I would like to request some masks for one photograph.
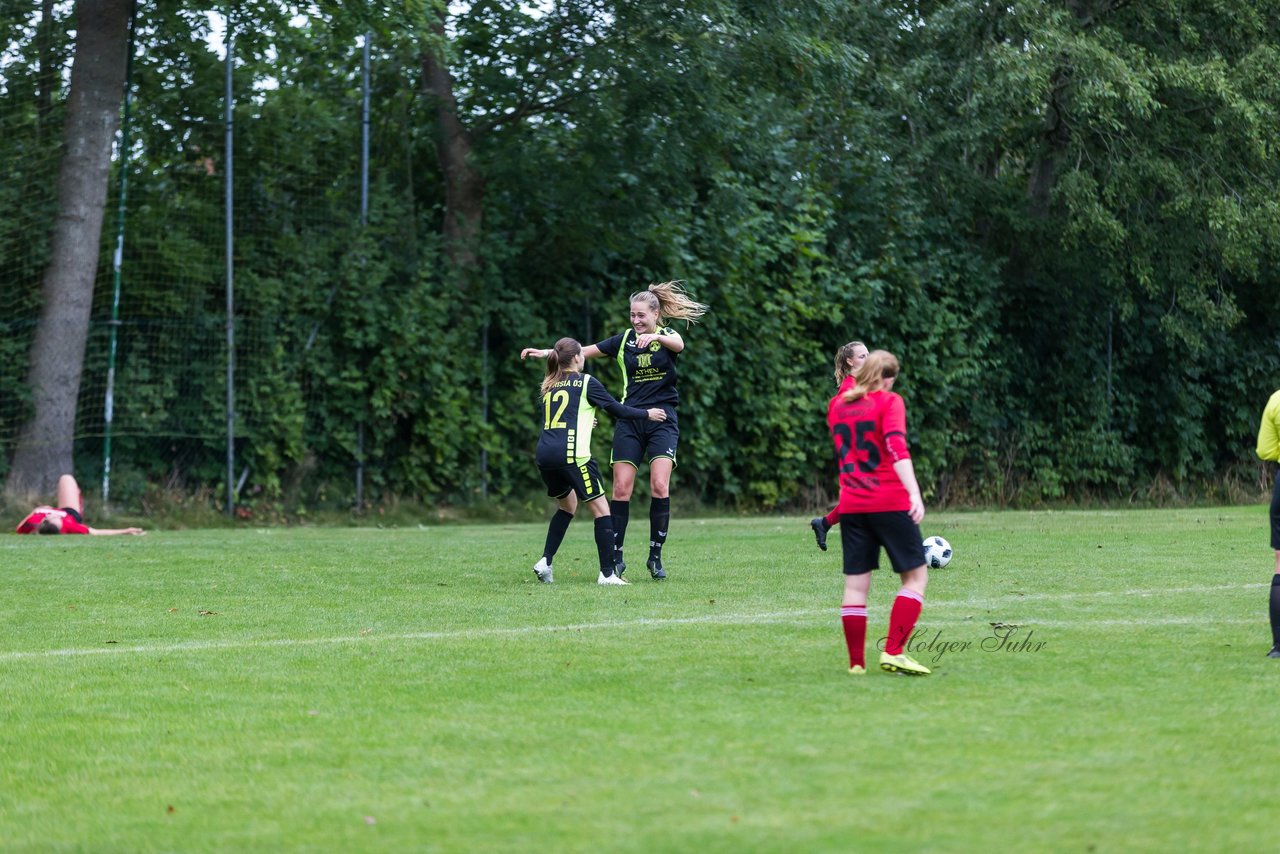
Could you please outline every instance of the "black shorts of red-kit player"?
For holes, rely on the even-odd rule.
[[[893,569],[897,574],[916,569],[925,564],[923,544],[919,529],[906,510],[881,512],[841,514],[840,521],[843,556],[843,572],[847,575],[859,575],[879,568],[879,553],[882,546],[888,554]]]

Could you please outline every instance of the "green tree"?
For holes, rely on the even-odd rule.
[[[49,265],[43,278],[41,315],[29,355],[27,385],[32,395],[33,414],[21,431],[5,488],[13,495],[48,493],[60,475],[71,471],[76,409],[93,298],[113,137],[118,127],[125,72],[130,5],[126,0],[79,0],[76,7],[76,43],[63,136],[63,151],[58,180],[58,213],[51,239]],[[42,71],[38,105],[43,115],[48,113],[48,74]],[[42,41],[48,42],[47,25],[38,28]],[[41,46],[42,65],[48,62],[49,49]],[[42,11],[48,16],[53,9],[47,5]]]

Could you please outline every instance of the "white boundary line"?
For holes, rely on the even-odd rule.
[[[689,617],[655,618],[648,617],[621,621],[553,625],[479,628],[386,634],[375,633],[315,638],[237,639],[186,642],[152,645],[109,645],[90,647],[0,652],[0,663],[39,659],[130,654],[167,654],[224,650],[291,648],[359,643],[373,641],[423,641],[465,639],[545,633],[641,628],[668,625],[782,623],[834,614],[834,605],[828,608],[759,613],[720,613]],[[1048,594],[1007,592],[991,599],[926,602],[924,624],[929,625],[982,624],[981,618],[930,618],[929,611],[1011,604],[1028,601],[1126,596],[1147,597],[1268,588],[1270,583],[1246,584]],[[1143,617],[1131,619],[1042,621],[1031,618],[1010,617],[1024,628],[1123,625],[1187,625],[1204,623],[1202,614],[1183,617]],[[1260,618],[1214,619],[1214,623],[1253,623]]]
[[[317,638],[237,639],[214,641],[196,641],[152,646],[124,645],[27,651],[0,652],[0,662],[53,657],[70,657],[132,653],[158,654],[233,649],[285,648],[382,641],[448,640],[506,636],[539,633],[568,632],[684,624],[751,623],[781,622],[803,616],[824,613],[809,610],[784,612],[748,614],[715,614],[698,617],[664,618],[642,618],[624,621],[552,625],[479,628],[388,634],[372,632],[366,634]]]

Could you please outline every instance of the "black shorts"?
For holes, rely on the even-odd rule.
[[[1271,547],[1274,550],[1280,551],[1280,471],[1278,471],[1275,477],[1273,488],[1273,495],[1270,509]]]
[[[675,464],[679,438],[678,420],[674,408],[667,406],[659,406],[667,413],[667,420],[662,422],[632,419],[618,420],[615,426],[611,457],[611,464],[626,463],[638,468],[641,461],[650,462],[656,458],[669,458]]]
[[[60,508],[76,522],[83,525],[84,523],[81,513],[77,509],[69,507],[63,507],[65,508]]]
[[[569,464],[557,466],[539,466],[539,470],[548,491],[549,496],[558,500],[574,492],[584,501],[590,501],[605,496],[604,484],[596,462],[592,459],[581,465]]]
[[[844,575],[860,575],[879,568],[879,553],[882,546],[888,553],[893,571],[900,573],[916,569],[925,565],[924,549],[919,528],[905,511],[841,514],[840,519]]]

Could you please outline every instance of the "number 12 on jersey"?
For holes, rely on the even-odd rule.
[[[568,427],[562,418],[569,401],[569,393],[565,390],[558,390],[544,396],[545,416],[544,429],[562,429]],[[558,404],[553,414],[553,402]]]

